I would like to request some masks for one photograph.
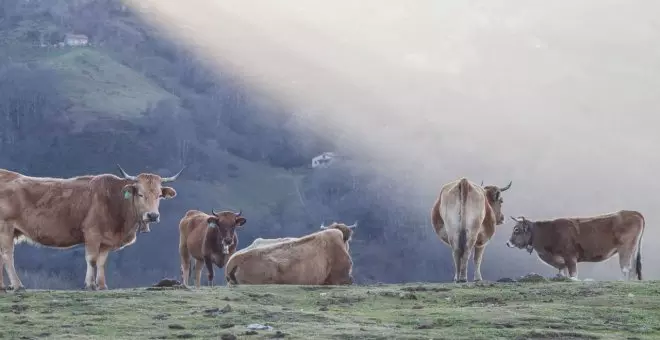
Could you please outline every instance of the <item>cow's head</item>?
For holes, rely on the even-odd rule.
[[[163,183],[174,182],[184,169],[182,168],[176,175],[169,177],[160,177],[159,175],[148,173],[143,173],[136,176],[129,175],[118,165],[117,165],[124,179],[132,181],[132,183],[125,185],[122,189],[123,198],[132,200],[141,226],[140,230],[143,232],[150,232],[148,223],[156,223],[160,222],[159,205],[161,199],[170,199],[175,197],[177,193],[172,187],[162,186]]]
[[[230,246],[232,246],[234,240],[235,228],[243,226],[246,222],[246,218],[242,216],[242,212],[240,211],[236,213],[228,211],[217,212],[212,209],[212,216],[207,218],[208,227],[216,230],[216,242],[221,245],[223,254],[228,255]]]
[[[528,220],[522,216],[518,218],[511,217],[516,223],[513,228],[512,234],[509,240],[506,244],[508,248],[517,248],[521,249],[525,248],[530,254],[533,250],[533,230],[534,222]]]
[[[346,225],[342,223],[333,222],[331,225],[326,227],[323,223],[320,228],[320,229],[324,230],[331,229],[337,229],[341,231],[343,235],[343,239],[348,249],[348,243],[352,238],[353,230],[358,224],[357,220],[354,224],[350,225]]]
[[[512,181],[506,186],[501,188],[493,185],[483,186],[483,180],[481,184],[485,192],[489,203],[493,210],[495,214],[496,220],[496,224],[499,225],[503,223],[505,218],[502,209],[503,200],[502,197],[502,193],[510,188],[512,184]]]

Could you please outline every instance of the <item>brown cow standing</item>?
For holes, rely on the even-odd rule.
[[[0,168],[0,265],[4,265],[9,277],[12,288],[17,291],[24,289],[14,267],[14,244],[24,240],[39,245],[56,248],[68,248],[84,243],[87,266],[85,281],[85,289],[107,289],[104,268],[109,252],[122,248],[135,242],[137,231],[150,232],[149,223],[159,223],[159,204],[161,199],[169,199],[176,196],[176,191],[170,187],[162,187],[161,183],[173,182],[183,170],[171,177],[163,178],[155,174],[143,173],[137,176],[130,176],[118,165],[123,178],[108,174],[75,177],[66,179],[60,178],[31,177]],[[4,288],[2,270],[0,270],[0,288]],[[93,282],[96,269],[96,283]]]
[[[641,245],[645,222],[643,215],[636,211],[622,210],[617,212],[586,218],[563,218],[541,221],[531,221],[523,217],[516,218],[510,217],[516,222],[510,239],[507,243],[507,247],[525,249],[531,254],[535,250],[542,261],[558,270],[561,277],[566,269],[571,280],[578,280],[577,262],[603,262],[618,253],[621,270],[625,281],[630,279],[633,255],[636,253],[634,269],[638,279],[642,281],[641,262]]]
[[[348,245],[352,235],[352,229],[356,227],[357,223],[350,226],[340,223],[334,223],[327,227],[321,226],[322,230],[296,239],[256,247],[246,251],[240,251],[231,256],[225,268],[225,273],[228,286],[239,284],[284,284],[307,285],[352,285],[352,262]]]
[[[454,282],[467,282],[467,262],[474,248],[474,281],[481,281],[482,277],[480,268],[485,247],[495,232],[495,226],[503,224],[504,218],[501,210],[502,200],[501,193],[509,189],[512,183],[502,188],[495,186],[478,186],[464,178],[462,178],[443,185],[438,198],[431,209],[431,219],[436,233],[442,242],[452,247],[455,271]]]
[[[242,226],[246,223],[245,217],[241,216],[241,211],[237,214],[229,211],[223,211],[218,213],[213,210],[211,215],[197,210],[189,210],[179,223],[180,238],[179,247],[183,284],[187,286],[190,272],[191,255],[196,261],[194,266],[196,287],[200,287],[202,264],[206,264],[209,285],[213,285],[214,272],[213,265],[223,268],[230,256],[235,252],[238,242],[238,238],[235,229]]]

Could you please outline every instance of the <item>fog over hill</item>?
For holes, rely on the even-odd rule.
[[[406,3],[395,1],[328,2],[324,1],[195,1],[184,6],[174,1],[140,1],[145,19],[170,31],[172,36],[187,42],[219,70],[227,70],[287,103],[309,127],[333,136],[346,149],[373,162],[370,170],[398,185],[411,188],[416,198],[400,198],[420,214],[427,214],[441,184],[464,175],[475,181],[503,185],[513,179],[513,188],[505,194],[505,214],[537,219],[605,213],[620,209],[636,209],[645,214],[649,227],[645,234],[645,245],[660,236],[653,226],[659,218],[652,193],[660,188],[656,179],[660,163],[654,151],[660,140],[657,131],[660,87],[658,59],[660,32],[656,17],[660,4],[652,1],[623,2],[617,1],[553,2],[531,1],[417,1]],[[520,267],[549,271],[524,252],[503,247],[512,229],[509,222],[500,228],[487,252],[485,266],[491,275],[508,274]],[[618,278],[618,259],[602,265],[581,265],[582,275],[603,278]],[[645,259],[657,257],[654,248],[644,247]],[[648,268],[646,277],[657,278],[660,270]],[[399,225],[406,231],[419,226]]]

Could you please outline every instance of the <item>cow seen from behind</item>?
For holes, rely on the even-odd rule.
[[[482,281],[481,264],[485,247],[494,234],[496,225],[501,225],[504,221],[502,210],[503,199],[501,194],[512,186],[511,182],[504,187],[476,185],[465,178],[461,178],[446,184],[441,188],[440,193],[431,210],[431,220],[435,231],[441,241],[451,247],[455,271],[454,282],[467,282],[467,266],[470,255],[474,249],[474,281]]]
[[[201,272],[204,264],[207,268],[208,284],[212,287],[214,276],[214,264],[219,268],[223,268],[229,258],[236,250],[238,239],[236,228],[241,227],[247,222],[240,211],[236,213],[229,211],[217,212],[213,209],[210,215],[198,210],[189,210],[180,221],[179,226],[180,237],[179,244],[179,251],[181,263],[182,280],[184,285],[187,286],[190,275],[191,259],[194,259],[195,284],[198,289],[201,285]]]
[[[159,204],[161,199],[170,199],[176,196],[176,190],[161,184],[175,181],[183,169],[170,178],[150,173],[142,173],[136,176],[129,175],[118,165],[122,178],[109,174],[92,175],[67,178],[31,177],[0,168],[0,267],[4,264],[13,290],[23,290],[24,286],[17,275],[14,263],[14,244],[24,241],[43,246],[62,249],[84,244],[87,266],[85,280],[85,289],[107,289],[105,274],[105,265],[110,251],[118,250],[135,242],[137,231],[150,232],[149,224],[160,222]],[[0,287],[4,289],[3,274],[0,269]]]
[[[511,236],[506,245],[511,248],[526,249],[530,254],[535,250],[540,259],[547,264],[557,269],[559,276],[565,276],[567,270],[570,280],[578,280],[577,263],[582,262],[603,262],[618,253],[620,267],[624,280],[629,280],[633,274],[642,281],[641,243],[645,226],[645,220],[642,214],[636,211],[622,210],[613,213],[590,217],[580,218],[560,218],[549,220],[532,221],[524,217],[512,218],[515,222]]]

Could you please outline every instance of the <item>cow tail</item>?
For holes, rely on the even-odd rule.
[[[469,188],[469,184],[466,179],[462,179],[459,184],[460,209],[459,213],[460,215],[460,229],[458,237],[458,246],[459,256],[462,257],[466,251],[467,245],[467,228],[466,211],[467,199]]]
[[[635,268],[637,277],[641,282],[642,278],[642,261],[641,254],[642,242],[645,225],[645,221],[644,217],[640,215],[640,216],[642,220],[642,230],[640,234],[637,247],[636,262]]]
[[[189,261],[189,268],[188,278],[188,282],[192,282],[193,273],[195,270],[195,262],[193,258],[192,257]]]

